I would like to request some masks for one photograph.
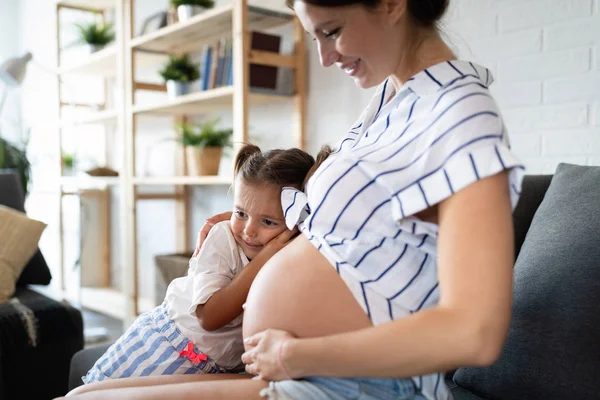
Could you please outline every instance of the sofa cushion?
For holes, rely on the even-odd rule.
[[[483,397],[502,400],[537,399],[585,399],[597,397],[597,384],[600,380],[600,321],[597,308],[600,302],[600,168],[560,164],[544,198],[534,217],[514,268],[514,293],[511,323],[507,340],[499,360],[489,368],[460,368],[453,377],[456,383]]]
[[[25,266],[37,249],[37,245],[41,235],[46,226],[43,222],[38,221],[28,218],[25,214],[11,208],[0,205],[0,303],[8,301],[14,292],[16,282],[22,271]]]
[[[4,205],[25,213],[24,204],[24,196],[18,178],[14,173],[7,170],[0,170],[0,205]],[[42,254],[38,248],[23,270],[17,282],[17,286],[22,286],[32,284],[46,285],[50,283],[51,279],[51,274],[47,264]]]

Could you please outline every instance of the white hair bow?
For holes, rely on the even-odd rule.
[[[281,194],[281,200],[286,226],[291,230],[297,225],[304,221],[310,214],[310,209],[308,205],[308,199],[305,193],[295,188],[289,187],[283,187]]]

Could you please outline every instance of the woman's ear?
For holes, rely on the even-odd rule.
[[[390,24],[394,25],[406,17],[407,9],[407,0],[382,0],[382,4],[383,10]]]

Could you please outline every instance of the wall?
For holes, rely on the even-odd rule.
[[[20,39],[18,33],[19,10],[17,1],[13,0],[0,0],[0,29],[4,32],[10,32],[13,34],[4,35],[0,35],[0,63],[7,59],[17,55]],[[6,101],[2,111],[1,109],[0,132],[3,137],[12,141],[19,141],[21,137],[19,130],[19,125],[20,111],[18,106],[19,94],[19,90],[11,90],[6,93]],[[1,97],[6,89],[0,82],[0,95]]]
[[[525,163],[529,173],[552,173],[559,162],[600,165],[600,0],[454,0],[444,28],[449,38],[463,58],[472,59],[492,69],[496,78],[492,91],[499,103],[506,121],[514,150]]]

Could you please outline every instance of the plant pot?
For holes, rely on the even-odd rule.
[[[74,167],[64,167],[63,169],[62,176],[64,176],[71,177],[76,175],[76,171]]]
[[[88,53],[88,54],[92,54],[103,49],[106,46],[104,45],[90,44],[86,44],[85,47]]]
[[[170,80],[169,79],[166,83],[168,97],[173,99],[179,96],[184,95],[190,92],[190,88],[191,84],[189,82],[185,82]]]
[[[177,11],[178,17],[179,22],[183,22],[202,12],[206,10],[204,7],[195,5],[181,5],[177,7]]]
[[[219,168],[223,149],[220,147],[202,147],[188,146],[186,149],[188,175],[195,176],[218,175]]]

